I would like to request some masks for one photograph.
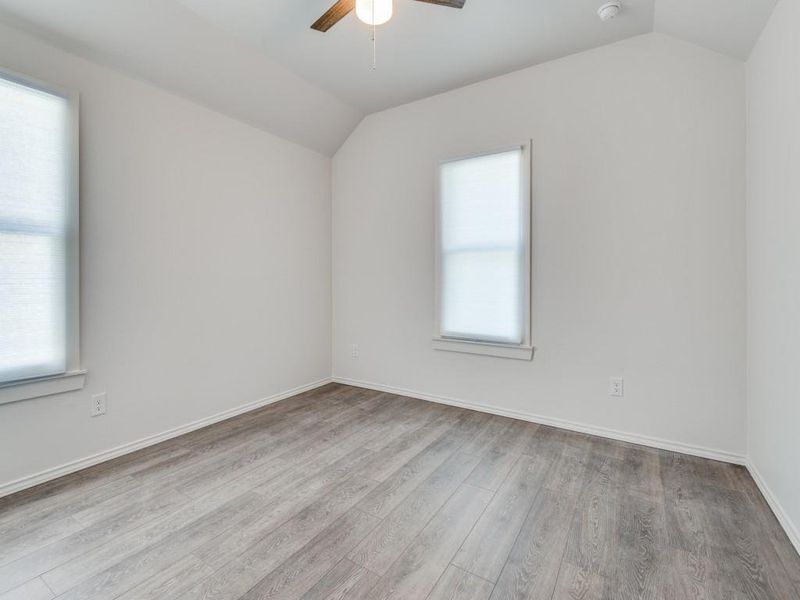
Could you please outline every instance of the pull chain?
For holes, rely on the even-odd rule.
[[[376,63],[377,65],[376,56],[376,36],[375,13],[375,0],[372,0],[372,48],[373,52],[372,61],[372,71],[376,70]]]

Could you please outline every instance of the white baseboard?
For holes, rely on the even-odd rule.
[[[369,382],[334,376],[332,382],[380,391],[497,415],[518,419],[568,430],[631,443],[739,465],[747,465],[747,457],[740,454],[646,436],[555,418],[490,406],[432,394]]]
[[[187,424],[183,425],[77,460],[28,476],[0,485],[0,497],[8,495],[118,457],[230,418],[285,399],[316,388],[332,382],[332,378],[325,378],[320,380],[269,396],[256,401],[239,406]]]
[[[764,478],[752,460],[748,460],[746,466],[753,479],[773,512],[796,550],[800,555],[800,530],[793,522],[776,497],[767,484]]]

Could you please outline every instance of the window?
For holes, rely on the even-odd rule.
[[[532,356],[530,333],[530,144],[524,144],[509,149],[443,162],[440,167],[437,224],[437,330],[435,334],[435,348],[440,349],[526,359]]]
[[[42,379],[74,374],[78,367],[77,302],[77,100],[72,96],[19,76],[0,72],[0,384],[3,388],[0,403],[62,390],[50,384],[40,389],[9,393],[5,388]]]

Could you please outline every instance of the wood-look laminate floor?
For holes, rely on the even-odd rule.
[[[800,599],[800,560],[744,468],[397,396],[338,385],[330,385],[0,500],[0,599],[126,600],[385,599],[433,600],[540,599]]]

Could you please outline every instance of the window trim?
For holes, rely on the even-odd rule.
[[[64,372],[28,379],[7,381],[0,384],[0,404],[19,401],[83,388],[86,372],[80,367],[80,220],[79,216],[80,192],[79,159],[80,100],[79,93],[0,66],[0,78],[62,98],[67,101],[68,119],[67,167],[68,171],[67,192],[67,216],[65,242],[66,269],[65,274],[65,310],[66,314],[65,335],[66,368]]]
[[[435,255],[434,274],[434,320],[433,349],[438,350],[524,360],[531,360],[534,352],[532,341],[532,220],[533,216],[532,195],[532,140],[527,140],[520,143],[506,145],[442,160],[437,164],[436,183],[436,193],[434,211],[434,251]],[[523,277],[524,307],[523,339],[520,344],[505,343],[449,337],[441,335],[442,267],[441,210],[442,205],[441,186],[441,169],[442,165],[452,162],[506,152],[522,148],[521,194],[524,200],[523,215],[525,250],[521,272]]]

